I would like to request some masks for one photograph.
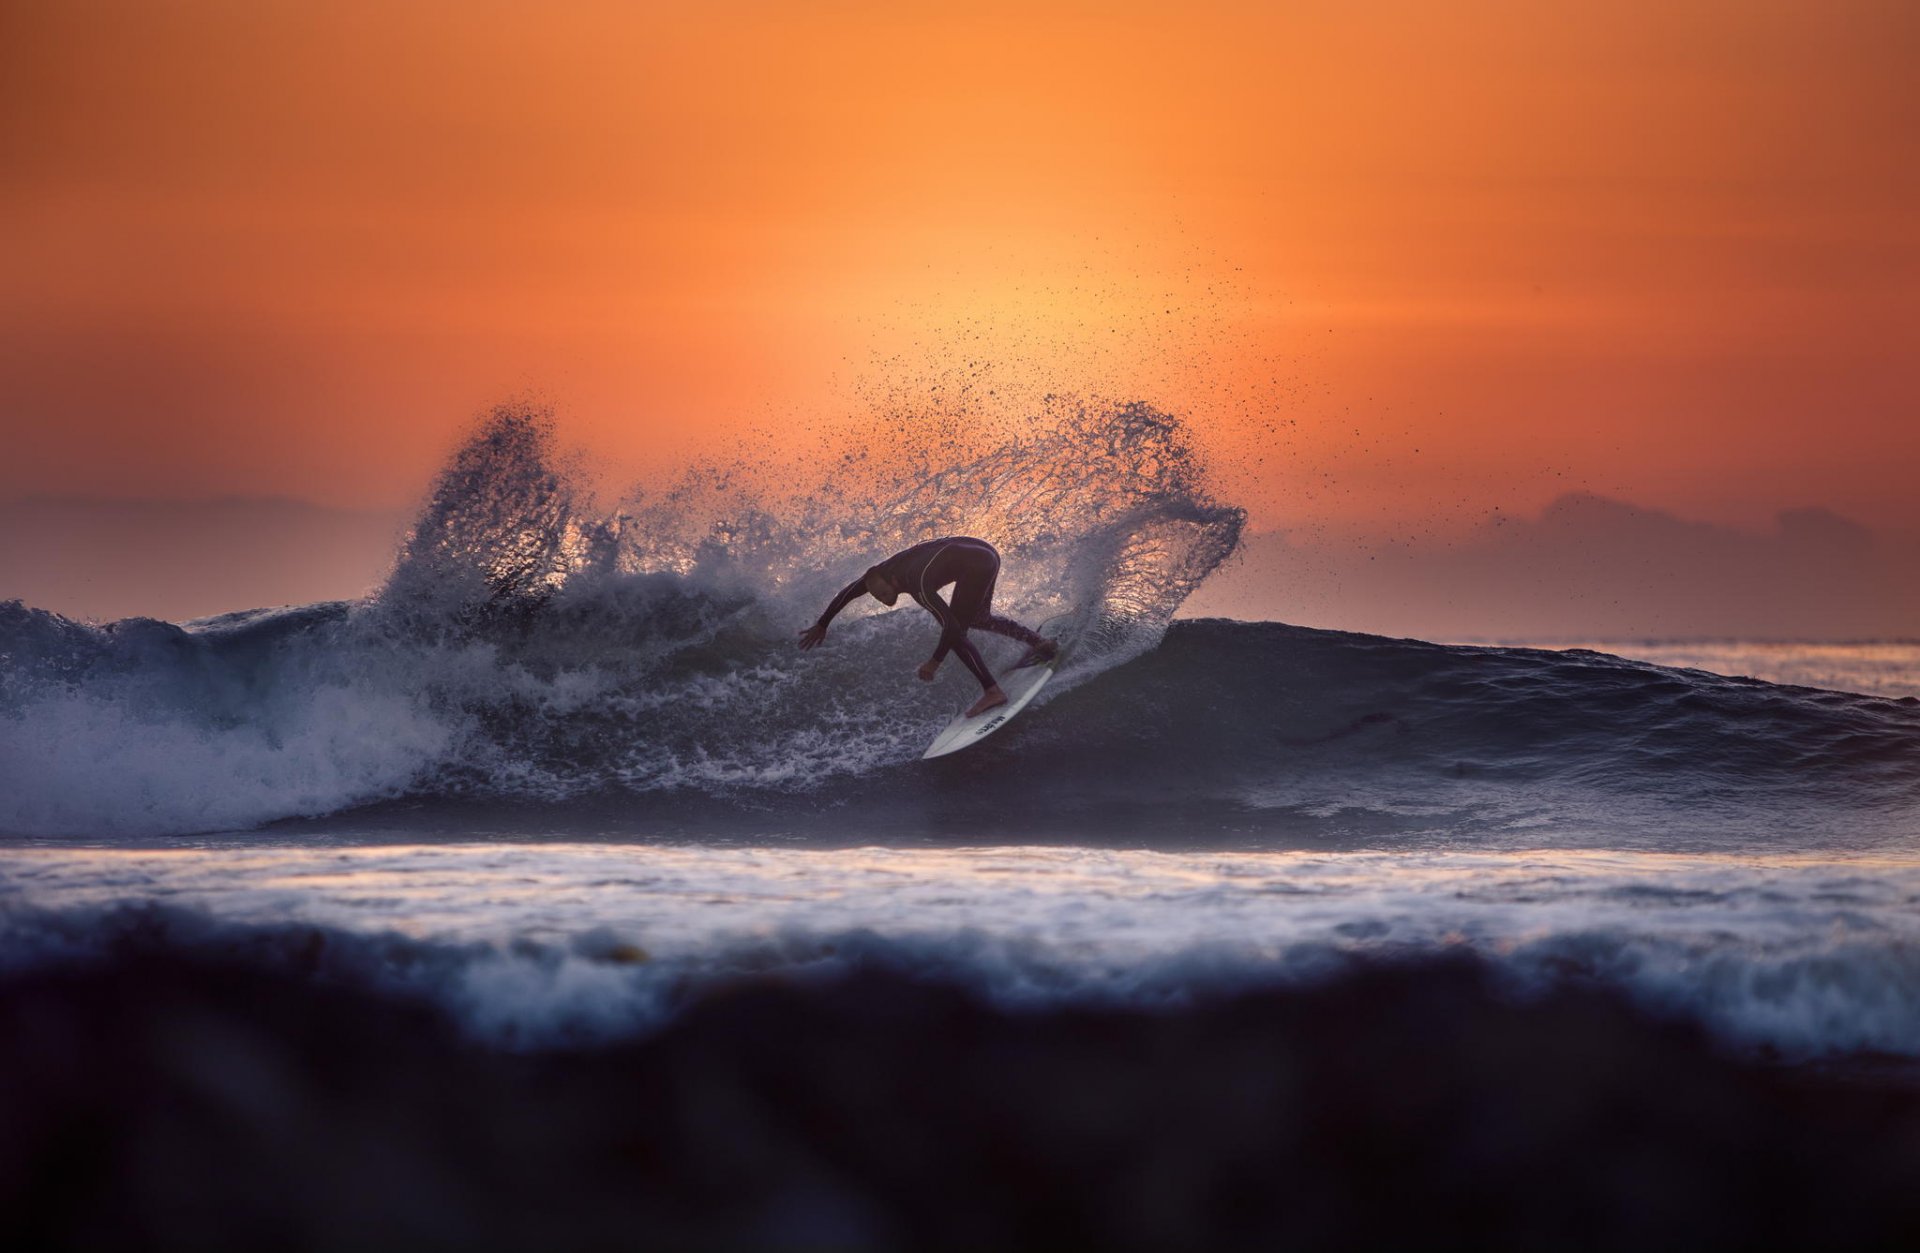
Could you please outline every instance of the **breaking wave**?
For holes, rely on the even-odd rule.
[[[1053,621],[1080,642],[1064,691],[1154,647],[1185,597],[1235,548],[1244,515],[1211,499],[1177,420],[1142,405],[1101,409],[1061,404],[1033,428],[957,460],[950,440],[904,456],[847,455],[827,482],[807,493],[749,489],[750,467],[703,467],[669,491],[602,510],[556,450],[550,420],[524,407],[497,410],[441,474],[384,589],[369,601],[233,614],[184,626],[137,618],[95,628],[11,602],[0,613],[0,828],[17,833],[114,836],[228,829],[415,796],[561,801],[586,795],[808,791],[914,759],[960,695],[956,666],[935,697],[898,683],[928,642],[918,614],[844,614],[826,650],[801,658],[792,637],[851,575],[886,553],[944,533],[988,535],[1006,556],[998,602],[1031,622]]]
[[[442,473],[384,589],[369,601],[239,613],[182,626],[138,618],[95,628],[15,603],[0,606],[0,831],[113,839],[223,830],[381,806],[418,824],[519,811],[536,830],[555,806],[588,806],[605,829],[790,832],[845,839],[955,837],[1278,846],[1589,843],[1623,847],[1873,847],[1908,840],[1920,781],[1920,702],[1784,687],[1576,652],[1442,646],[1261,623],[1171,622],[1182,602],[1235,548],[1243,515],[1212,499],[1176,419],[1140,406],[1059,408],[1038,428],[966,457],[850,455],[821,488],[782,494],[747,490],[744,472],[705,468],[670,491],[595,509],[537,412],[498,411]],[[923,613],[856,602],[818,652],[799,654],[793,638],[842,583],[881,554],[947,532],[989,536],[1005,553],[1000,609],[1078,641],[1038,713],[966,755],[922,765],[918,753],[969,692],[957,665],[930,692],[908,678],[931,641]]]
[[[1843,927],[1787,945],[1770,944],[1747,928],[1665,935],[1598,926],[1521,939],[1445,932],[1432,919],[1356,919],[1317,935],[1173,945],[1143,956],[1096,945],[1054,943],[1034,931],[924,930],[890,934],[866,927],[716,937],[695,946],[652,953],[624,931],[598,927],[563,937],[455,941],[309,924],[236,924],[198,910],[146,902],[100,908],[0,909],[0,981],[31,971],[132,963],[143,955],[170,954],[431,1004],[457,1022],[468,1037],[492,1046],[533,1050],[609,1044],[659,1030],[695,1001],[751,981],[822,982],[866,971],[918,982],[962,987],[1008,1010],[1041,1011],[1087,1006],[1175,1013],[1254,991],[1317,986],[1373,965],[1471,958],[1485,965],[1509,993],[1525,998],[1568,986],[1601,987],[1625,996],[1652,1014],[1699,1023],[1735,1049],[1796,1059],[1865,1054],[1920,1056],[1920,956],[1908,937]]]

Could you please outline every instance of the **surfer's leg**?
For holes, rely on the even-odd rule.
[[[956,615],[969,626],[1012,638],[1032,646],[1042,638],[1018,623],[995,615],[992,610],[992,599],[1000,566],[998,554],[991,549],[983,547],[967,549],[961,557],[967,563],[962,574],[956,580],[953,595],[953,609]]]
[[[980,653],[967,636],[967,601],[963,599],[965,584],[964,580],[955,586],[948,618],[944,625],[942,641],[963,663],[987,691],[997,690],[997,686],[993,676]]]
[[[1009,637],[1034,649],[1047,644],[1043,637],[1018,622],[994,614],[992,604],[1001,563],[997,551],[983,544],[975,545],[970,542],[963,548],[959,542],[955,544],[954,559],[964,563],[963,572],[956,580],[952,606],[956,614],[971,627]]]
[[[992,596],[996,586],[999,563],[995,553],[991,573],[979,598],[979,604],[969,622],[971,627],[988,631],[1026,644],[1028,651],[1012,668],[1019,669],[1042,662],[1049,661],[1057,654],[1057,645],[1019,622],[992,613]],[[958,587],[956,587],[956,605],[958,602]]]
[[[967,637],[965,626],[959,626],[957,639],[952,645],[952,649],[982,685],[983,694],[966,712],[966,716],[975,717],[988,710],[1007,703],[1008,698],[998,685],[980,653]]]
[[[979,627],[1020,641],[1028,645],[1026,653],[1012,665],[1011,669],[1018,670],[1052,661],[1058,655],[1059,647],[1055,641],[1046,638],[1012,620],[995,618],[986,623],[975,623]]]
[[[1036,632],[1013,620],[995,615],[988,614],[973,621],[970,626],[1010,638],[1032,647],[1037,647],[1048,642]]]
[[[1011,638],[1027,646],[1027,652],[1012,668],[1019,669],[1051,660],[1057,653],[1057,645],[1016,621],[992,613],[992,598],[1000,566],[998,553],[986,545],[962,548],[956,543],[954,559],[962,566],[953,586],[952,611],[955,617],[969,626]]]
[[[1046,642],[1042,636],[1016,621],[994,614],[991,605],[992,587],[990,583],[980,605],[969,622],[970,626],[1014,639],[1031,647],[1036,647]]]
[[[1027,651],[1011,668],[1017,670],[1052,660],[1058,654],[1058,645],[1016,621],[990,614],[973,620],[972,627],[1008,637],[1027,645]]]
[[[970,549],[957,554],[959,568],[955,571],[950,608],[953,622],[963,628],[980,624],[991,615],[991,597],[998,570],[998,557],[990,550]]]
[[[942,629],[937,656],[950,652],[955,654],[989,694],[998,691],[997,685],[982,656],[968,638],[966,620],[955,606],[964,604],[962,597],[963,584],[956,583],[952,604],[942,600],[937,592],[925,596],[922,601],[941,623]]]
[[[955,578],[942,639],[981,683],[985,694],[975,711],[1002,703],[1005,699],[979,651],[967,637],[967,629],[983,612],[982,606],[990,603],[991,592],[998,568],[997,554],[983,546],[977,550],[971,547],[954,552],[961,565]]]
[[[965,636],[963,631],[958,641],[952,645],[952,650],[981,684],[984,691],[990,692],[998,690],[996,681],[978,650]]]

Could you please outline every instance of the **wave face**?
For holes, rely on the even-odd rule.
[[[15,603],[0,606],[0,831],[42,835],[137,836],[238,828],[405,798],[549,804],[604,796],[631,799],[644,819],[650,800],[826,794],[832,786],[914,760],[961,696],[960,666],[950,667],[936,695],[901,681],[931,646],[922,612],[874,614],[866,600],[840,618],[827,648],[801,656],[793,638],[848,579],[885,554],[943,533],[991,535],[1006,559],[996,605],[1033,623],[1051,620],[1081,642],[1070,683],[1087,681],[1153,648],[1184,599],[1236,546],[1244,515],[1211,499],[1177,421],[1141,405],[1100,410],[1062,405],[1034,430],[979,452],[934,438],[919,457],[848,456],[825,485],[775,498],[745,489],[743,470],[703,467],[669,491],[600,511],[554,449],[550,422],[527,409],[498,410],[441,475],[384,589],[368,601],[228,615],[182,627],[141,618],[93,628]]]
[[[1878,847],[1907,833],[1920,788],[1920,703],[1776,686],[1582,653],[1440,646],[1268,624],[1170,621],[1186,596],[1234,550],[1243,516],[1211,498],[1176,421],[1143,406],[1060,411],[1045,430],[939,468],[847,462],[829,484],[772,502],[709,470],[660,495],[597,512],[554,454],[549,426],[529,411],[501,410],[444,471],[385,588],[370,600],[230,615],[181,627],[140,618],[95,628],[14,603],[0,607],[0,831],[113,839],[223,830],[359,810],[373,823],[471,828],[477,811],[551,829],[556,807],[585,810],[601,830],[786,833],[845,840],[960,836],[1262,846],[1581,843],[1625,847]],[[970,692],[957,664],[929,691],[910,679],[934,638],[924,613],[856,602],[817,652],[799,654],[793,638],[840,586],[880,555],[947,532],[990,535],[1006,556],[998,608],[1079,640],[1059,679],[1022,723],[967,754],[923,766],[918,753]],[[989,658],[1004,662],[1012,646],[988,637]]]

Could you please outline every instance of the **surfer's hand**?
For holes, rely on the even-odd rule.
[[[799,646],[802,651],[809,650],[819,645],[825,638],[827,629],[824,625],[814,624],[800,633]]]
[[[917,671],[918,678],[925,682],[931,682],[935,678],[939,663],[935,661],[928,661],[920,666]]]

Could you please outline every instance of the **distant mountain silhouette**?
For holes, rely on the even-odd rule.
[[[1498,512],[1467,540],[1458,543],[1366,545],[1307,540],[1277,532],[1251,536],[1239,563],[1218,575],[1189,605],[1189,612],[1276,618],[1303,624],[1434,638],[1583,638],[1720,637],[1818,639],[1920,637],[1920,544],[1890,542],[1826,508],[1796,508],[1779,513],[1774,529],[1758,534],[1692,520],[1582,492],[1561,497],[1534,519]]]
[[[1847,639],[1920,637],[1920,543],[1886,538],[1824,507],[1783,510],[1770,531],[1753,534],[1581,492],[1557,499],[1536,518],[1497,512],[1469,538],[1457,543],[1364,545],[1269,532],[1248,537],[1242,557],[1205,584],[1185,614],[1283,620],[1305,625],[1441,639],[1747,638]],[[278,498],[182,502],[131,502],[59,498],[0,503],[0,597],[102,621],[135,614],[181,620],[230,610],[358,596],[381,584],[412,515],[406,510],[355,511]]]

